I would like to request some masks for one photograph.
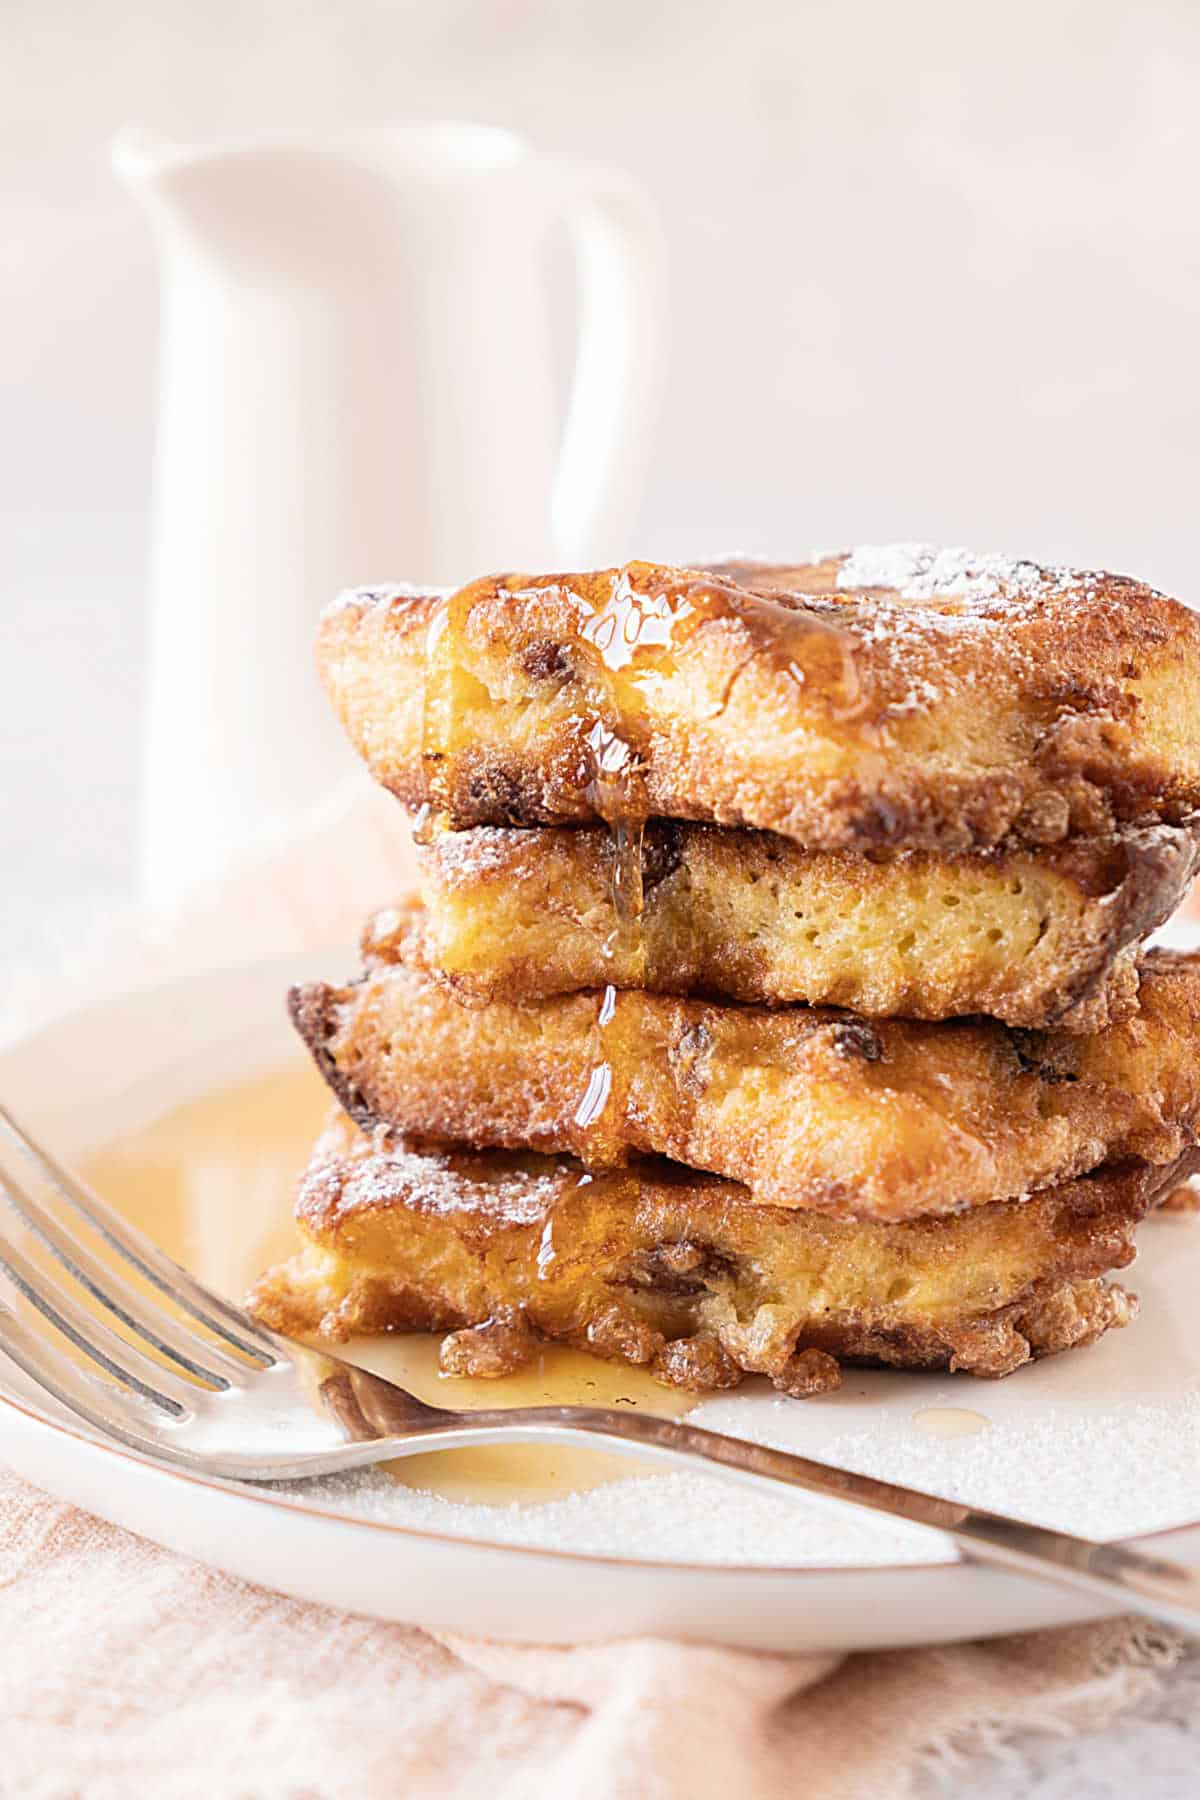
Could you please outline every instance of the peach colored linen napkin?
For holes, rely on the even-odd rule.
[[[398,1795],[445,1800],[662,1800],[735,1794],[883,1800],[908,1794],[922,1767],[945,1766],[1018,1730],[1079,1731],[1099,1726],[1142,1695],[1180,1650],[1171,1636],[1127,1619],[955,1648],[852,1655],[765,1656],[645,1638],[587,1647],[526,1647],[433,1635],[292,1601],[199,1566],[42,1495],[14,1476],[0,1474],[0,1790],[37,1800],[260,1796],[265,1800],[330,1800]],[[298,840],[274,845],[170,919],[107,922],[90,947],[74,944],[55,1003],[92,987],[140,984],[273,952],[353,942],[364,913],[394,896],[411,875],[401,818],[388,801],[355,783]],[[35,1010],[48,1010],[42,981]]]
[[[438,1636],[293,1601],[199,1566],[40,1494],[13,1476],[0,1477],[0,1791],[38,1800],[254,1796],[266,1800],[383,1800],[625,1800],[805,1794],[807,1800],[887,1800],[908,1794],[922,1765],[947,1766],[1017,1730],[1074,1731],[1100,1725],[1143,1694],[1175,1652],[1170,1639],[1126,1620],[943,1649],[854,1655],[766,1656],[643,1638],[575,1649],[514,1646]]]

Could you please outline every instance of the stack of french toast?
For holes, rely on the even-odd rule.
[[[339,1102],[298,1189],[299,1255],[261,1280],[253,1302],[266,1321],[295,1334],[436,1331],[445,1372],[491,1376],[517,1368],[554,1340],[645,1367],[667,1383],[713,1391],[757,1373],[797,1397],[835,1387],[845,1362],[1005,1375],[1034,1357],[1090,1343],[1134,1316],[1135,1299],[1106,1277],[1132,1260],[1137,1224],[1200,1164],[1200,958],[1142,946],[1184,897],[1200,852],[1200,616],[1128,579],[909,545],[860,550],[791,567],[736,561],[681,569],[641,563],[584,575],[487,577],[451,594],[392,587],[343,595],[323,617],[318,656],[329,697],[372,774],[415,814],[421,893],[371,920],[358,981],[294,989],[291,1014]]]

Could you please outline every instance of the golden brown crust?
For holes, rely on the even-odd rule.
[[[318,1146],[299,1190],[297,1214],[306,1248],[293,1262],[264,1276],[252,1299],[260,1318],[290,1334],[322,1333],[331,1339],[385,1329],[466,1332],[446,1348],[450,1366],[477,1374],[500,1374],[525,1358],[529,1337],[556,1340],[652,1368],[662,1379],[703,1388],[729,1387],[750,1372],[766,1374],[788,1393],[816,1392],[834,1379],[829,1358],[1004,1375],[1031,1357],[1087,1342],[1131,1316],[1132,1302],[1099,1278],[1133,1259],[1132,1230],[1159,1191],[1195,1165],[1195,1154],[1164,1170],[1138,1165],[1109,1169],[1021,1202],[989,1206],[957,1218],[884,1226],[762,1207],[735,1184],[656,1163],[593,1179],[568,1161],[490,1152],[424,1150],[397,1137],[370,1139],[338,1114]]]
[[[951,856],[930,851],[883,855],[807,850],[775,834],[653,820],[646,828],[642,849],[640,941],[621,929],[613,898],[614,842],[606,828],[481,828],[440,834],[417,848],[424,921],[417,953],[428,972],[445,976],[467,1000],[534,999],[612,984],[678,994],[711,993],[749,1002],[836,1005],[870,1016],[939,1019],[981,1012],[1019,1026],[1092,1031],[1130,1013],[1137,1003],[1136,948],[1178,906],[1200,857],[1200,821],[1185,827],[1131,827],[1104,838],[1076,840],[1035,853],[1013,848]],[[412,914],[403,906],[377,916],[363,944],[369,960],[412,930]]]
[[[1145,958],[1138,1014],[1097,1034],[1014,1031],[994,1021],[865,1020],[823,1008],[764,1009],[630,992],[577,994],[521,1005],[499,1000],[471,1010],[415,968],[380,963],[352,988],[311,984],[292,991],[292,1017],[348,1113],[367,1127],[380,1122],[428,1139],[573,1153],[598,1168],[652,1152],[745,1183],[761,1203],[885,1221],[948,1213],[1030,1193],[1112,1160],[1136,1157],[1165,1166],[1192,1143],[1200,1110],[1200,959],[1156,951]]]
[[[817,849],[867,849],[885,846],[963,851],[1012,839],[1034,845],[1108,830],[1115,820],[1173,821],[1200,803],[1200,620],[1177,602],[1127,579],[899,546],[790,567],[740,564],[684,569],[637,563],[589,574],[484,578],[448,599],[384,590],[348,595],[325,614],[318,657],[330,699],[375,777],[409,804],[436,803],[454,824],[573,823],[610,815],[597,781],[613,734],[628,751],[620,779],[632,811],[776,831]]]

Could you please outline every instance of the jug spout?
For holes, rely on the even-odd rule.
[[[335,232],[344,248],[358,254],[369,238],[414,228],[443,238],[469,217],[473,230],[480,182],[497,181],[533,160],[525,142],[503,128],[449,123],[418,127],[370,128],[327,137],[298,133],[260,134],[213,144],[183,145],[138,126],[125,126],[111,141],[110,157],[115,176],[157,219],[204,232],[229,245],[244,231],[267,252],[291,235],[296,243],[327,254],[329,232]],[[495,203],[511,213],[512,192]]]
[[[179,150],[172,142],[141,126],[127,125],[117,132],[111,141],[110,158],[113,171],[129,190],[139,195],[151,191],[163,170]]]
[[[336,219],[337,207],[313,207],[314,191],[348,165],[341,157],[305,148],[304,143],[253,139],[198,146],[179,144],[138,127],[126,127],[111,140],[110,159],[114,173],[159,229],[239,260],[248,253],[277,259],[281,247],[316,254],[326,237],[326,210]]]
[[[235,215],[250,197],[239,193],[238,175],[245,176],[245,158],[232,155],[229,149],[202,149],[180,145],[138,126],[127,126],[115,135],[109,148],[112,171],[130,193],[158,220],[187,217],[208,202],[214,220]]]

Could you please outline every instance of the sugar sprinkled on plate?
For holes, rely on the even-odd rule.
[[[940,1538],[899,1521],[877,1521],[864,1514],[833,1519],[827,1507],[749,1491],[727,1482],[701,1476],[665,1474],[617,1482],[538,1503],[490,1504],[453,1500],[400,1483],[380,1471],[365,1470],[304,1485],[282,1484],[279,1490],[378,1523],[539,1550],[649,1561],[776,1567],[885,1565],[943,1560],[947,1553]]]
[[[853,1566],[940,1561],[949,1553],[944,1540],[915,1526],[800,1497],[758,1492],[701,1475],[656,1474],[539,1502],[500,1504],[452,1500],[370,1470],[279,1489],[384,1524],[532,1548],[651,1560],[776,1567]],[[868,1428],[838,1433],[821,1447],[829,1462],[1098,1539],[1169,1529],[1196,1517],[1196,1455],[1200,1444],[1200,1395],[1194,1391],[1108,1413],[1049,1405],[1040,1416],[996,1424],[978,1436],[932,1439],[903,1416],[883,1411]],[[692,1420],[791,1448],[788,1412],[765,1397],[752,1409],[736,1399],[708,1402],[691,1415]],[[1097,1479],[1101,1461],[1110,1473]]]

